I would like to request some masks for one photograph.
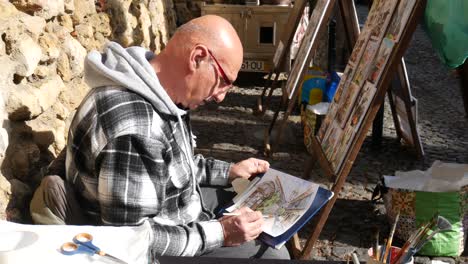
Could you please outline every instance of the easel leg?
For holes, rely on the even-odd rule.
[[[257,108],[254,112],[255,115],[260,115],[264,113],[264,107],[263,109],[264,101],[264,97],[268,88],[270,87],[272,72],[270,72],[266,81],[261,95],[257,100]]]
[[[302,249],[300,244],[300,240],[298,235],[296,232],[293,237],[291,247],[292,254],[294,259],[296,259],[300,258],[300,256]]]
[[[384,108],[384,102],[382,102],[382,103],[373,122],[372,131],[372,142],[374,146],[380,146],[382,141],[383,129]]]
[[[272,152],[272,149],[270,139],[272,132],[278,117],[279,113],[286,102],[285,94],[283,94],[282,99],[278,107],[277,111],[275,111],[273,118],[268,128],[265,132],[265,143],[264,141],[265,146],[264,155],[269,157]],[[278,143],[280,142],[275,142]]]

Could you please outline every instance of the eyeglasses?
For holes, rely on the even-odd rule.
[[[221,66],[218,61],[212,53],[211,50],[208,50],[208,52],[215,62],[218,68],[219,72],[221,75],[225,83],[229,86],[231,86],[232,85],[232,81],[230,81],[225,72]]]

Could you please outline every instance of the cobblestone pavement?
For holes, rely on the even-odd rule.
[[[397,142],[393,120],[387,103],[385,110],[383,138],[380,146],[372,145],[369,135],[365,141],[343,188],[314,249],[314,259],[323,260],[344,260],[350,252],[356,251],[361,260],[367,260],[367,250],[371,245],[372,229],[377,226],[381,231],[381,237],[388,233],[389,228],[382,202],[375,205],[370,202],[371,192],[382,175],[393,175],[398,169],[403,171],[416,169],[425,170],[436,160],[460,163],[468,163],[468,120],[464,115],[463,104],[461,99],[459,79],[447,68],[441,64],[431,47],[430,41],[419,26],[405,56],[413,94],[419,101],[419,130],[425,152],[424,158],[418,160],[412,149],[404,146]],[[220,105],[207,105],[195,112],[192,118],[195,133],[198,137],[197,142],[197,152],[207,156],[234,162],[253,156],[267,159],[273,167],[294,175],[302,175],[308,155],[302,143],[302,129],[298,116],[292,116],[289,120],[277,152],[270,158],[263,157],[263,134],[272,117],[272,111],[268,111],[263,117],[253,116],[253,110],[261,91],[261,83],[257,75],[240,75],[239,83]],[[323,178],[318,171],[314,169],[311,179],[322,184],[329,184],[328,180]],[[458,258],[436,258],[449,263],[468,263],[466,256]],[[298,233],[303,244],[314,224],[310,224]],[[430,263],[430,257],[418,256],[414,263]],[[280,97],[280,88],[274,93],[272,106],[276,106]]]

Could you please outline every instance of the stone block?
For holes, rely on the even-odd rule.
[[[64,7],[64,0],[45,1],[41,0],[11,0],[10,2],[15,5],[17,9],[21,11],[29,14],[33,14],[47,19],[63,14],[65,10]]]
[[[17,62],[16,73],[17,74],[24,77],[29,76],[33,73],[39,62],[42,56],[42,52],[41,48],[38,43],[34,40],[28,35],[22,32],[10,31],[6,36],[5,40],[6,40],[7,51],[7,53],[9,49],[11,59]]]

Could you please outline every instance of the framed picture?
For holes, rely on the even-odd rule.
[[[362,86],[364,82],[368,77],[369,72],[372,64],[374,61],[378,48],[379,50],[380,41],[379,39],[371,38],[366,46],[360,62],[359,63],[356,69],[356,72],[353,78],[353,83],[360,87]]]
[[[374,18],[373,19],[373,25],[370,36],[375,38],[380,39],[383,37],[391,19],[396,7],[398,1],[396,0],[386,0],[384,1],[379,1],[378,6],[378,10],[376,10],[376,13]]]
[[[343,99],[341,105],[340,103],[339,111],[336,116],[336,120],[340,125],[343,129],[344,127],[351,111],[354,106],[354,102],[359,92],[360,87],[356,84],[355,83],[351,83],[348,88],[346,94]]]
[[[374,84],[377,84],[380,79],[381,76],[384,68],[387,63],[390,56],[393,50],[394,44],[395,44],[392,39],[386,38],[385,37],[380,46],[380,48],[375,59],[370,71],[369,75],[368,80],[369,81]]]
[[[358,40],[356,42],[350,57],[348,63],[354,66],[358,63],[360,59],[365,46],[366,45],[370,35],[368,30],[366,31],[362,31],[359,36]]]
[[[325,132],[330,124],[332,119],[334,119],[338,110],[338,104],[337,104],[340,100],[342,95],[349,85],[352,79],[354,73],[354,69],[351,65],[347,65],[344,72],[341,77],[341,79],[334,96],[332,101],[335,103],[330,104],[330,106],[328,112],[323,121],[317,134],[319,141],[322,141],[325,134]]]
[[[311,16],[310,21],[304,36],[299,47],[297,55],[286,84],[286,90],[288,95],[288,99],[291,99],[297,87],[301,82],[305,68],[307,67],[310,61],[311,57],[311,53],[313,49],[317,47],[316,37],[320,28],[322,28],[322,24],[325,22],[323,18],[324,18],[325,14],[330,12],[333,7],[330,4],[330,0],[318,0]]]
[[[406,25],[410,15],[412,12],[416,3],[416,0],[406,0],[404,1],[400,1],[396,10],[391,20],[389,27],[387,31],[386,37],[396,42],[398,42],[405,26]]]
[[[370,83],[371,82],[366,82],[361,90],[359,97],[357,100],[357,103],[351,116],[350,126],[354,127],[355,129],[359,128],[363,119],[365,115],[368,110],[377,90],[374,84]]]

